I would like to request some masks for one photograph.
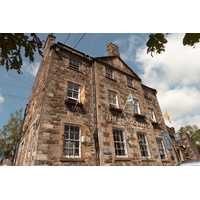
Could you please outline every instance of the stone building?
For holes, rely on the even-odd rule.
[[[142,166],[155,165],[159,166],[172,165],[176,165],[178,162],[176,155],[171,144],[156,95],[157,91],[141,83],[141,79],[134,72],[120,57],[120,53],[118,47],[111,43],[107,46],[108,56],[100,57],[93,57],[68,46],[60,42],[56,43],[54,35],[49,35],[46,41],[44,48],[43,56],[26,110],[20,145],[18,149],[15,165],[45,165],[68,166],[115,166],[119,165],[126,166]]]
[[[196,145],[195,141],[191,139],[187,133],[176,133],[179,137],[177,141],[174,136],[175,131],[173,127],[169,128],[170,127],[166,127],[168,128],[168,132],[171,139],[172,144],[174,148],[178,162],[180,163],[184,161],[200,159],[200,155]]]

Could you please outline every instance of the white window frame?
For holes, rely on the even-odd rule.
[[[113,107],[119,108],[118,100],[117,93],[116,92],[108,91],[109,103],[110,106]],[[111,102],[114,100],[116,101],[116,104]]]
[[[125,130],[114,128],[113,129],[113,135],[114,145],[115,153],[116,157],[128,157],[126,142],[124,131]]]
[[[134,108],[134,112],[138,114],[141,114],[139,103],[139,101],[135,99],[133,99],[135,104],[136,104],[136,111]]]
[[[153,109],[149,108],[149,112],[150,118],[151,121],[156,122],[156,120],[155,113]]]
[[[75,68],[75,69],[79,70],[80,64],[78,61],[71,59],[69,59],[69,67]]]
[[[75,100],[79,102],[80,102],[80,86],[76,84],[69,82],[68,84],[68,88],[67,99],[70,99]],[[75,93],[79,94],[78,95],[78,98],[74,98],[73,95]],[[72,96],[69,96],[69,91],[73,92],[72,93]],[[78,90],[74,90],[74,87],[78,87]],[[69,86],[71,85],[73,89],[70,89]]]
[[[156,138],[156,140],[157,144],[160,157],[162,160],[167,160],[167,156],[164,145],[163,140],[160,138]],[[164,157],[165,158],[162,157],[163,155]]]
[[[140,150],[142,158],[151,158],[151,156],[150,152],[147,138],[145,133],[139,132],[137,134],[139,146],[140,146]],[[148,155],[143,155],[146,154]]]
[[[113,79],[114,79],[114,72],[111,68],[107,67],[106,68],[106,77]]]
[[[76,125],[66,124],[64,126],[63,144],[63,157],[66,158],[81,158],[81,127]],[[75,128],[77,129],[78,127],[78,138],[76,138],[77,132],[76,133]],[[76,150],[78,150],[78,155],[76,155]],[[75,130],[73,131],[72,132],[72,127]],[[77,148],[77,144],[78,142],[78,146]],[[71,153],[70,151],[71,149]]]

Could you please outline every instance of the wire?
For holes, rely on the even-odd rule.
[[[64,43],[65,44],[69,37],[71,33],[69,33]]]
[[[0,84],[2,84],[10,86],[22,88],[30,90],[32,88],[28,88],[17,85],[10,84],[2,82],[0,82]]]
[[[12,98],[19,98],[24,99],[28,99],[30,98],[18,96],[6,94],[0,94],[2,96],[4,96]]]
[[[0,69],[0,71],[18,80],[22,82],[28,84],[26,85],[32,86],[32,85],[24,81],[23,81],[20,79],[12,75],[8,74],[8,72],[5,72]]]
[[[76,41],[81,34],[80,32],[79,34],[71,45],[72,46]]]
[[[74,47],[75,48],[83,38],[86,34],[85,32],[84,34],[77,43]]]

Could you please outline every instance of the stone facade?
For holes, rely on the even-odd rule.
[[[179,141],[175,141],[174,136],[175,131],[174,128],[172,128],[166,127],[168,128],[168,132],[172,142],[172,144],[174,147],[175,152],[179,163],[183,162],[184,161],[200,159],[200,155],[197,148],[196,143],[191,139],[187,133],[179,133],[181,140]]]
[[[140,79],[126,64],[121,58],[118,47],[112,43],[108,45],[108,50],[109,56],[95,58],[59,42],[55,44],[55,37],[49,34],[44,49],[44,53],[26,111],[21,140],[18,151],[15,165],[45,165],[68,166],[94,166],[98,165],[103,166],[144,166],[155,165],[159,166],[174,165],[178,163],[174,150],[167,147],[163,133],[167,133],[167,128],[164,121],[156,95],[156,90],[142,84]],[[131,92],[135,102],[134,106],[126,100]],[[85,101],[81,102],[82,91],[85,91]],[[163,157],[158,153],[163,150],[164,154]],[[137,113],[134,109],[137,101]],[[158,141],[163,148],[159,149]],[[147,148],[142,152],[142,148]],[[78,97],[72,96],[77,94]]]

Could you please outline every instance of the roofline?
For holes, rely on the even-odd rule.
[[[123,61],[123,64],[129,68],[137,78],[141,81],[141,79],[128,65],[120,58],[122,57],[116,56],[105,56],[101,57],[95,57],[95,59],[109,58],[119,58],[122,63]]]

